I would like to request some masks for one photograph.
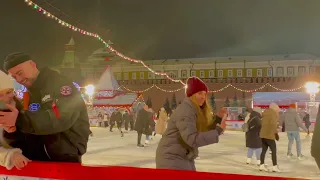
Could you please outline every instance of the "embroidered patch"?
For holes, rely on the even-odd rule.
[[[42,102],[47,102],[52,100],[50,95],[46,95],[42,98]]]
[[[29,111],[31,112],[35,112],[39,110],[40,108],[40,104],[38,103],[33,103],[29,105]]]
[[[72,92],[72,88],[69,86],[62,86],[60,89],[60,93],[65,96],[67,96],[71,94]]]

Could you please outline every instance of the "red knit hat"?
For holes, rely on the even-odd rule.
[[[187,81],[186,86],[187,84],[186,93],[187,97],[189,97],[196,93],[202,91],[204,91],[208,92],[208,88],[204,82],[200,79],[197,77],[191,77],[187,79]]]

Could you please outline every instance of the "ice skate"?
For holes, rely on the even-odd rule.
[[[251,164],[251,158],[247,158],[246,163],[247,164]]]
[[[272,167],[272,172],[281,172],[278,166],[278,165]]]
[[[145,140],[145,142],[144,146],[147,147],[150,145],[149,142],[149,140]]]
[[[304,160],[305,158],[305,156],[301,154],[298,156],[299,161],[300,160]]]
[[[266,168],[265,164],[261,164],[259,168],[260,171],[264,171],[267,172],[270,171]]]
[[[260,166],[261,161],[259,160],[258,159],[256,163],[258,167],[259,166]]]
[[[293,154],[291,153],[287,153],[287,158],[292,158],[293,156]]]
[[[137,148],[144,148],[144,145],[140,144],[139,145],[138,143]]]

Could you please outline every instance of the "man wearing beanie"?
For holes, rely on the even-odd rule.
[[[167,128],[162,137],[158,145],[156,153],[156,168],[165,169],[188,170],[195,171],[196,169],[194,160],[198,157],[198,148],[201,147],[219,142],[219,137],[222,133],[225,127],[225,123],[218,124],[214,130],[210,129],[213,123],[211,107],[207,101],[208,88],[203,81],[196,77],[191,77],[187,80],[186,95],[187,96],[184,100],[176,109],[172,114],[167,124]]]
[[[82,155],[86,152],[88,139],[90,133],[88,116],[86,107],[80,93],[69,79],[50,69],[46,68],[39,70],[36,64],[29,55],[22,53],[14,53],[7,56],[4,62],[4,70],[8,72],[17,82],[25,86],[29,90],[24,95],[24,105],[22,114],[25,118],[17,120],[8,113],[0,112],[4,115],[0,117],[0,123],[4,126],[8,123],[16,122],[16,126],[18,130],[24,133],[29,134],[41,135],[44,143],[44,148],[49,159],[56,162],[81,162]]]
[[[288,144],[287,157],[290,158],[293,156],[292,151],[292,146],[294,141],[296,142],[296,146],[297,154],[298,159],[302,160],[304,157],[302,154],[301,146],[300,133],[300,128],[304,130],[305,131],[307,131],[306,127],[304,126],[302,121],[296,109],[296,105],[295,104],[291,104],[289,109],[284,113],[283,118],[280,118],[280,125],[285,125],[285,131],[287,132],[288,140]]]

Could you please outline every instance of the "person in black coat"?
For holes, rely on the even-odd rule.
[[[310,134],[310,130],[309,129],[311,125],[310,119],[310,115],[306,112],[305,111],[305,116],[303,118],[304,123],[305,121],[305,126],[307,129],[307,134],[309,135]]]
[[[311,154],[314,158],[316,162],[319,169],[320,170],[320,139],[320,106],[319,104],[318,112],[315,125],[312,139],[311,148]]]
[[[123,115],[123,119],[126,132],[127,130],[128,132],[130,120],[129,114],[126,110],[124,114]]]
[[[117,128],[118,128],[121,134],[121,138],[122,137],[124,136],[123,132],[121,128],[122,128],[123,119],[122,114],[120,111],[120,109],[118,109],[112,113],[110,120],[110,132],[112,132],[112,129],[116,122],[117,126]]]
[[[256,154],[257,164],[258,165],[260,165],[260,157],[262,150],[262,144],[261,139],[259,134],[261,129],[261,112],[262,112],[260,107],[255,107],[251,113],[249,119],[247,123],[248,125],[248,130],[245,134],[246,140],[246,147],[248,147],[247,159],[246,163],[250,165],[253,154],[254,153]]]
[[[143,147],[145,146],[141,144],[141,140],[142,134],[148,135],[152,135],[152,131],[151,127],[152,113],[148,111],[148,105],[144,105],[144,108],[139,111],[137,117],[135,124],[134,130],[136,130],[138,134],[137,145],[139,147]]]

